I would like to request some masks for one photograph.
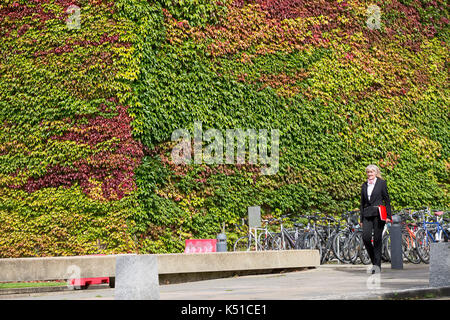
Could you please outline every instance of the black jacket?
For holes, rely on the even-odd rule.
[[[391,211],[390,200],[387,188],[387,184],[385,180],[377,177],[377,179],[371,195],[370,202],[367,194],[367,188],[368,184],[367,181],[362,184],[361,191],[360,214],[361,223],[363,218],[364,217],[375,216],[379,214],[378,209],[373,206],[386,205],[387,218],[391,219],[392,215]]]

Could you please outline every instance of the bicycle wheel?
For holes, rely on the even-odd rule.
[[[424,229],[420,229],[416,234],[416,246],[417,252],[422,261],[427,264],[429,263],[430,255],[429,256],[430,248],[430,244],[432,241],[431,237],[428,234]]]
[[[360,252],[363,245],[362,240],[362,232],[358,231],[360,232],[355,232],[352,236],[349,241],[348,248],[350,262],[353,264],[357,264],[358,260],[360,257]]]
[[[269,239],[270,241],[269,234],[268,234],[266,238],[266,234],[262,232],[258,236],[258,250],[270,250],[270,246]]]
[[[332,250],[334,255],[340,262],[344,263],[348,263],[350,262],[346,259],[345,250],[345,246],[347,238],[347,234],[343,231],[340,232],[334,236],[332,244]]]
[[[362,232],[356,232],[353,238],[354,244],[352,245],[356,246],[355,251],[356,252],[357,250],[357,256],[362,264],[367,265],[371,263],[370,257],[367,251],[363,241],[362,238]],[[358,259],[356,258],[354,257],[354,259]]]
[[[305,249],[304,245],[306,233],[304,232],[303,232],[299,234],[297,239],[295,243],[295,249],[299,250],[301,249]]]
[[[350,239],[351,241],[352,234],[348,234],[346,239],[345,240],[343,250],[343,256],[346,263],[352,263],[351,260]]]
[[[236,240],[233,247],[234,251],[250,251],[250,248],[251,238],[249,242],[249,236],[243,236]]]
[[[314,233],[309,233],[311,234],[306,235],[304,245],[305,249],[316,250],[318,250],[322,262],[322,248],[320,244],[320,242],[318,238]]]
[[[361,262],[365,265],[367,265],[371,263],[371,260],[366,248],[362,240],[362,234],[361,234],[357,236],[360,237],[360,241],[359,239],[361,246],[360,244],[359,257]]]
[[[324,264],[332,259],[333,255],[333,253],[331,247],[331,243],[329,243],[327,242],[331,240],[328,240],[325,242],[321,240],[320,242],[321,248],[321,264]]]
[[[385,261],[390,262],[391,260],[391,245],[390,238],[389,234],[385,234],[382,239],[382,259],[383,257]]]
[[[288,234],[284,236],[286,237],[284,238],[285,242],[285,249],[288,250],[292,250],[296,249],[295,245],[296,239],[295,241],[295,236],[291,233]]]
[[[269,241],[270,250],[282,250],[282,242],[281,235],[279,234],[273,234],[273,238],[272,236]]]
[[[402,244],[403,254],[405,258],[409,261],[414,264],[419,264],[421,261],[421,259],[417,252],[415,244],[415,242],[412,238],[409,233],[403,233],[402,236]]]

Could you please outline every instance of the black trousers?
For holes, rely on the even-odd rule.
[[[385,222],[381,220],[379,216],[373,216],[371,217],[364,217],[362,222],[363,224],[363,233],[362,235],[363,241],[373,265],[379,266],[381,269],[382,244],[382,234]],[[373,245],[372,242],[372,235],[373,237]]]

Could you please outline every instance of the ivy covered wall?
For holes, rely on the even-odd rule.
[[[358,207],[360,185],[365,179],[364,168],[371,163],[378,164],[387,182],[394,210],[407,206],[449,207],[449,95],[448,78],[449,48],[448,5],[446,1],[392,0],[378,4],[381,15],[376,29],[371,24],[370,1],[244,0],[67,1],[63,0],[27,1],[2,0],[0,4],[0,183],[0,257],[42,256],[134,252],[181,252],[186,238],[215,237],[225,221],[230,243],[237,235],[233,225],[246,215],[248,205],[261,205],[264,215],[310,212],[338,213]],[[203,129],[278,129],[280,133],[279,171],[274,175],[262,175],[259,164],[204,164],[176,165],[171,157],[173,132],[181,127],[192,132],[195,121],[201,121]],[[80,7],[80,27],[71,30],[66,23],[71,14],[65,11],[71,4]]]

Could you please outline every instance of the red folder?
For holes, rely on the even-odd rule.
[[[382,221],[386,221],[387,219],[387,214],[386,207],[384,205],[380,205],[378,206],[380,217],[380,218]]]

